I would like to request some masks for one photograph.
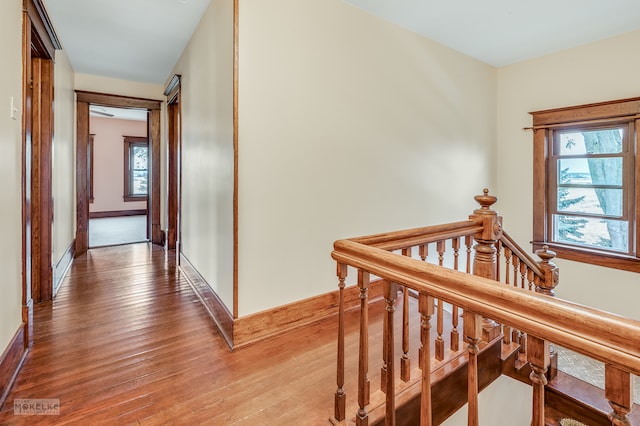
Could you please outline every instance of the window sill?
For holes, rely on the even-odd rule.
[[[533,242],[533,250],[541,249],[545,244],[553,251],[557,254],[557,258],[569,260],[578,262],[587,263],[598,266],[623,270],[637,273],[640,272],[640,258],[630,256],[622,254],[618,254],[607,252],[603,252],[586,249],[581,249],[570,246],[554,243],[541,243]]]
[[[147,201],[149,197],[145,196],[124,196],[123,198],[124,202],[136,202]]]

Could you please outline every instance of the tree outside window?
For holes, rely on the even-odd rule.
[[[532,112],[534,137],[533,245],[535,250],[547,244],[560,258],[632,271],[640,272],[640,228],[639,223],[640,192],[637,187],[640,177],[640,165],[637,159],[638,148],[638,135],[636,130],[640,125],[640,97],[599,103]]]
[[[124,201],[138,201],[145,200],[148,195],[148,158],[149,154],[147,137],[138,137],[124,136]]]

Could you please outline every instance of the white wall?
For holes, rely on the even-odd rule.
[[[21,278],[22,252],[21,231],[22,227],[21,210],[21,170],[22,86],[22,0],[5,0],[0,3],[0,56],[2,63],[0,70],[0,152],[0,180],[3,184],[0,190],[0,203],[3,207],[0,211],[0,232],[3,242],[0,246],[0,269],[3,277],[0,282],[0,354],[4,350],[21,324],[21,305],[22,289]],[[9,109],[11,97],[18,109],[15,120],[10,118]]]
[[[55,266],[72,243],[75,237],[75,130],[75,108],[74,73],[65,51],[56,51],[54,74],[55,81],[53,150],[52,189],[54,204],[54,220],[52,226],[52,262]]]
[[[232,312],[233,306],[233,85],[233,2],[228,0],[212,0],[192,38],[172,72],[182,75],[182,198],[181,213],[182,251]]]
[[[239,145],[239,311],[241,316],[337,289],[334,262],[329,258],[334,239],[466,219],[475,207],[473,197],[485,187],[495,189],[496,69],[383,21],[338,0],[244,0],[240,2]]]
[[[640,45],[640,31],[498,69],[498,181],[496,194],[499,198],[497,208],[504,217],[504,228],[523,245],[532,239],[532,134],[521,129],[532,124],[531,111],[640,96],[640,84],[637,71],[640,67],[640,57],[635,53]],[[640,297],[639,274],[557,259],[557,264],[560,268],[560,281],[557,291],[557,296],[630,317],[640,319],[637,301]]]

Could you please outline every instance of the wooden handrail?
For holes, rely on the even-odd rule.
[[[462,221],[439,225],[410,229],[355,238],[351,239],[352,241],[386,250],[396,250],[453,238],[472,235],[483,230],[482,222],[475,220]]]
[[[527,265],[527,267],[533,271],[536,276],[544,277],[544,273],[534,258],[522,249],[517,242],[510,237],[506,232],[507,231],[502,230],[502,235],[500,239],[501,243],[508,248],[523,262]]]
[[[422,294],[438,298],[472,312],[518,328],[523,331],[539,338],[555,343],[633,374],[640,375],[640,322],[628,319],[609,313],[545,295],[499,284],[494,281],[429,264],[409,257],[395,254],[351,240],[340,240],[335,242],[332,256],[338,263],[364,270],[384,279],[406,286]]]

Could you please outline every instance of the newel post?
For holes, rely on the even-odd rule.
[[[497,270],[496,243],[500,239],[502,232],[502,217],[497,214],[498,213],[490,208],[497,201],[497,197],[489,195],[489,190],[485,188],[482,195],[475,196],[474,199],[479,203],[481,207],[473,212],[468,218],[479,222],[483,225],[483,230],[474,235],[475,243],[474,248],[473,275],[479,276],[490,279],[496,280],[497,276]],[[500,334],[500,327],[493,321],[489,319],[483,319],[483,339],[490,342]]]
[[[537,281],[535,282],[536,288],[536,292],[551,296],[555,296],[555,288],[559,282],[559,269],[551,260],[555,258],[556,254],[554,251],[549,250],[548,245],[544,245],[543,248],[535,251],[536,255],[542,260],[537,263],[542,269],[544,276],[544,282]]]

